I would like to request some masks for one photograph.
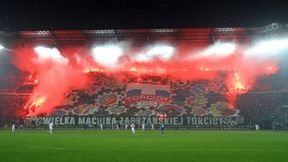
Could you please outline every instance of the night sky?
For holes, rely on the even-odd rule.
[[[193,1],[176,0],[172,1],[162,0],[157,1],[141,0],[133,0],[129,1],[117,0],[110,1],[104,0],[86,0],[77,1],[73,0],[67,1],[60,0],[56,1],[48,0],[37,0],[29,1],[25,0],[11,1],[1,1],[0,10],[0,30],[6,31],[29,30],[54,30],[83,29],[112,29],[135,28],[157,28],[190,27],[251,27],[264,26],[276,22],[283,24],[288,23],[288,2],[275,0],[266,1],[260,0],[251,1],[245,0],[233,1],[229,0]]]

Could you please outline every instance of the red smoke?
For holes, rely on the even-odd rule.
[[[136,49],[122,43],[121,46],[125,47],[116,58],[109,60],[110,54],[103,52],[103,57],[108,57],[109,65],[105,66],[105,60],[99,63],[96,56],[92,58],[91,49],[81,48],[64,48],[60,49],[60,55],[57,55],[57,58],[49,57],[42,58],[35,52],[34,47],[28,47],[15,49],[14,63],[22,70],[34,74],[39,84],[35,88],[28,103],[25,108],[34,106],[34,110],[28,114],[32,116],[51,112],[55,106],[59,105],[63,101],[65,93],[67,93],[72,89],[80,89],[89,86],[89,81],[85,72],[93,71],[102,72],[116,73],[120,71],[126,71],[138,74],[169,75],[177,79],[192,80],[205,79],[212,80],[218,77],[219,72],[223,72],[227,74],[222,80],[227,86],[229,90],[226,95],[230,103],[234,105],[235,101],[236,95],[248,92],[252,87],[252,85],[258,75],[275,73],[278,69],[277,63],[267,60],[256,61],[248,57],[243,55],[244,47],[238,46],[231,48],[231,52],[221,53],[221,47],[219,48],[210,48],[214,46],[193,47],[181,44],[174,48],[173,54],[168,56],[160,53],[153,54],[149,53],[150,48],[155,51],[155,46]],[[116,61],[111,68],[111,60]],[[212,49],[220,50],[213,53]],[[145,57],[145,61],[138,60]],[[142,57],[134,57],[142,54]],[[207,53],[207,49],[211,49]]]
[[[75,64],[68,62],[61,62],[61,60],[53,60],[53,58],[49,58],[43,59],[39,57],[33,48],[26,47],[26,48],[15,49],[15,58],[14,62],[21,70],[31,72],[29,73],[35,74],[35,78],[39,83],[34,89],[32,94],[30,100],[25,107],[31,110],[28,115],[31,116],[47,113],[52,111],[54,107],[58,105],[63,101],[64,95],[66,93],[71,89],[78,89],[85,88],[88,84],[88,80],[87,76],[82,71],[80,65]]]

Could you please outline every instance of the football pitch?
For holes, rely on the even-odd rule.
[[[77,130],[54,130],[53,135],[49,134],[48,130],[26,130],[13,132],[0,130],[0,162],[33,162],[37,161],[42,162],[54,162],[58,161],[65,162],[84,162],[88,161],[103,162],[107,161],[114,162],[129,162],[133,161],[148,162],[191,162],[204,161],[215,162],[236,161],[240,162],[247,161],[251,162],[255,161],[280,162],[288,161],[288,132],[284,131],[223,131],[201,130],[183,131],[167,130],[163,136],[158,130],[150,131],[136,131],[136,135],[132,135],[130,131],[125,131],[121,130],[115,131]]]

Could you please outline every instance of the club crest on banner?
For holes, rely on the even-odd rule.
[[[171,102],[170,93],[170,85],[162,85],[143,83],[129,83],[128,85],[127,83],[126,96],[124,99],[125,105],[134,105],[143,107],[147,107],[151,106],[155,107],[159,105],[160,104],[169,103]]]

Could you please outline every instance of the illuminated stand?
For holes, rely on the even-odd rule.
[[[28,96],[29,98],[24,108],[29,111],[28,116],[37,116],[43,113],[54,115],[70,116],[69,123],[73,123],[71,115],[95,115],[108,117],[116,115],[115,122],[121,122],[120,118],[123,114],[136,117],[144,115],[152,117],[163,110],[169,113],[167,119],[168,124],[184,123],[210,125],[215,125],[222,122],[233,123],[235,118],[237,125],[243,121],[238,118],[239,112],[235,107],[235,101],[238,96],[252,91],[257,75],[276,73],[280,67],[275,60],[269,59],[279,54],[282,50],[287,48],[287,25],[272,24],[266,27],[254,28],[212,28],[182,29],[141,29],[107,30],[63,31],[43,31],[9,32],[10,39],[2,38],[11,41],[7,43],[15,55],[21,51],[27,50],[34,54],[32,63],[37,67],[37,72],[29,74],[24,80],[23,84],[18,86],[14,91],[1,92],[2,95]],[[79,92],[70,92],[69,86],[81,90],[80,82],[85,74],[105,81],[100,85],[95,85],[96,91],[88,90],[87,96],[94,99],[92,104],[77,104]],[[208,103],[212,100],[206,95],[212,92],[227,98],[225,101]],[[96,118],[84,118],[74,117],[77,124],[95,123]],[[152,78],[156,76],[174,76],[158,81],[148,81],[140,75],[148,75]],[[61,96],[75,100],[63,101],[54,100],[57,93]],[[195,84],[191,81],[203,79],[212,81],[208,83]],[[121,80],[134,80],[121,86],[119,81],[120,76],[126,76]],[[55,116],[55,121],[62,125],[68,117],[59,118]],[[258,65],[256,60],[260,57],[269,61]],[[47,87],[52,87],[52,81],[54,85],[60,85],[57,89],[50,88],[43,90]],[[154,86],[157,91],[150,90],[146,85]],[[22,87],[29,89],[30,85],[30,91],[21,92]],[[67,84],[61,84],[65,78],[69,78]],[[61,104],[67,107],[62,109],[58,108],[53,110]],[[223,121],[219,119],[223,115],[228,118]],[[253,73],[247,67],[258,70]],[[192,89],[187,92],[183,92],[187,87]],[[222,82],[226,87],[218,88]],[[215,73],[223,75],[215,78]],[[111,74],[119,78],[107,77]],[[136,83],[136,87],[126,88]],[[116,124],[112,118],[110,123]],[[233,119],[233,121],[226,122],[227,119]],[[55,72],[56,67],[61,70]],[[65,72],[69,71],[72,76]],[[189,92],[189,95],[182,95]],[[47,64],[49,69],[45,69]],[[148,110],[149,105],[152,109]]]

